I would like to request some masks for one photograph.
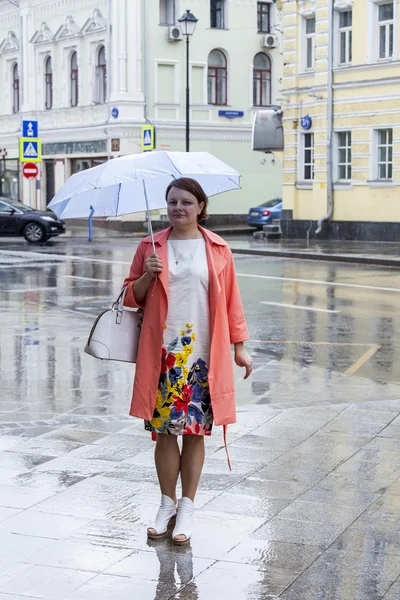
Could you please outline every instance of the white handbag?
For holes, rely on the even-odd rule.
[[[143,311],[123,306],[127,290],[127,286],[122,289],[118,298],[113,304],[111,309],[105,311],[99,315],[94,323],[84,350],[88,354],[96,358],[107,360],[112,360],[135,363],[137,358],[138,348],[141,326],[143,315]]]

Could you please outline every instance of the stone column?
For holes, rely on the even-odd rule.
[[[117,102],[122,100],[131,101],[142,101],[142,95],[140,90],[141,86],[140,60],[141,56],[141,0],[111,0],[111,66],[112,70],[111,87],[111,102]]]

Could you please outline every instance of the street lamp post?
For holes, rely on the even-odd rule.
[[[185,14],[178,20],[183,34],[186,38],[186,152],[189,152],[190,148],[190,99],[189,76],[189,71],[190,67],[189,60],[189,41],[195,30],[198,19],[188,10],[187,10]]]

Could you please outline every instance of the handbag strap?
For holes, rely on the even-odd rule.
[[[124,303],[126,295],[128,289],[128,285],[127,285],[122,288],[122,289],[118,297],[112,305],[112,309],[113,311],[117,311],[118,313],[122,313],[122,311],[135,312],[143,313],[143,309],[138,309],[125,306],[124,307]]]
[[[124,307],[123,307],[128,287],[127,285],[122,288],[122,289],[118,297],[114,303],[112,305],[112,309],[120,312],[120,311],[124,310]]]

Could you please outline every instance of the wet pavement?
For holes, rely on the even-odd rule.
[[[91,245],[77,238],[34,247],[20,241],[0,242],[0,300],[2,309],[0,379],[0,600],[44,599],[97,600],[152,599],[211,600],[229,597],[233,600],[399,600],[400,594],[400,391],[398,296],[400,292],[400,272],[389,269],[238,256],[235,261],[252,340],[248,344],[254,360],[254,375],[245,383],[237,369],[238,422],[227,432],[233,472],[228,471],[220,428],[206,441],[207,457],[197,501],[197,514],[191,548],[175,548],[169,539],[148,543],[145,532],[159,505],[158,487],[153,465],[153,446],[140,421],[127,417],[132,383],[132,366],[98,361],[82,352],[94,316],[114,299],[127,272],[136,243],[129,240],[99,240]]]
[[[229,236],[232,250],[236,253],[273,257],[278,257],[304,260],[305,259],[317,261],[329,261],[358,264],[376,265],[389,267],[400,268],[400,244],[396,242],[370,242],[339,240],[323,240],[289,239],[285,238],[279,239],[272,238],[266,239],[262,236],[262,231],[254,234],[247,232],[241,234]]]

